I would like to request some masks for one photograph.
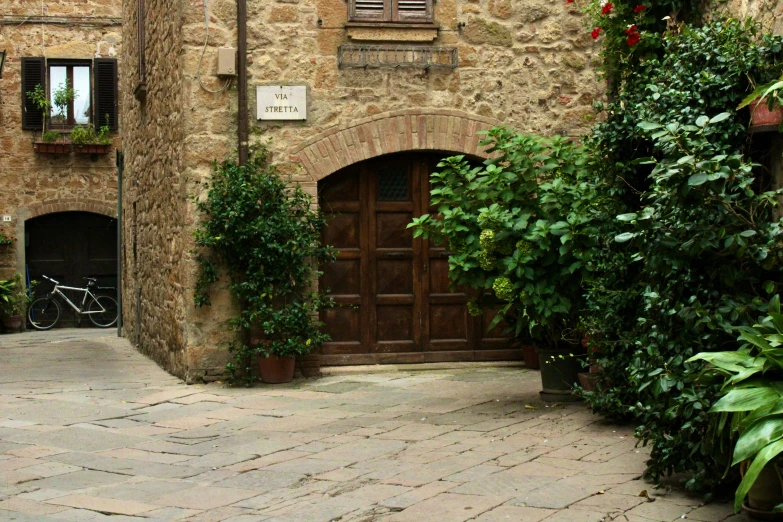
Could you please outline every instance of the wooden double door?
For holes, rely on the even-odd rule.
[[[449,290],[448,253],[444,247],[422,239],[415,239],[408,225],[413,218],[435,210],[429,206],[429,175],[443,156],[424,154],[401,154],[386,156],[348,167],[323,180],[319,185],[319,203],[328,220],[323,239],[339,251],[337,262],[322,267],[321,289],[326,289],[338,305],[321,313],[321,319],[331,340],[322,347],[321,364],[326,365],[461,361],[520,359],[521,355],[502,336],[500,327],[487,332],[492,316],[474,317],[467,313],[468,293]]]

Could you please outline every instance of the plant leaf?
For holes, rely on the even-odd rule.
[[[744,500],[748,492],[758,477],[765,465],[773,458],[783,451],[783,441],[779,440],[761,449],[753,460],[735,493],[735,501],[734,506],[735,512],[739,512],[742,506]]]

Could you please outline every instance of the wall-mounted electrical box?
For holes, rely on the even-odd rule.
[[[218,67],[217,76],[236,76],[237,72],[236,55],[236,49],[232,48],[218,48]]]

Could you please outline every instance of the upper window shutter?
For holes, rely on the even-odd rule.
[[[22,78],[21,82],[22,116],[22,129],[27,130],[42,130],[44,113],[29,99],[26,93],[35,90],[36,86],[40,84],[45,89],[46,79],[45,58],[41,57],[23,57],[21,60],[21,72]]]
[[[117,78],[117,59],[97,58],[94,61],[94,67],[93,71],[94,79],[94,83],[93,106],[94,124],[97,129],[106,124],[106,115],[109,114],[109,124],[110,130],[115,131],[118,129],[118,101]]]
[[[396,0],[397,6],[396,16],[395,20],[409,22],[428,22],[432,20],[432,0]]]
[[[389,12],[388,5],[392,0],[353,0],[352,7],[351,19],[355,21],[381,21],[388,20],[387,12]]]

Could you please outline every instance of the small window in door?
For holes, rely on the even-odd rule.
[[[378,174],[378,201],[406,201],[410,200],[409,192],[408,173],[408,169],[401,165],[397,166],[381,168]]]

